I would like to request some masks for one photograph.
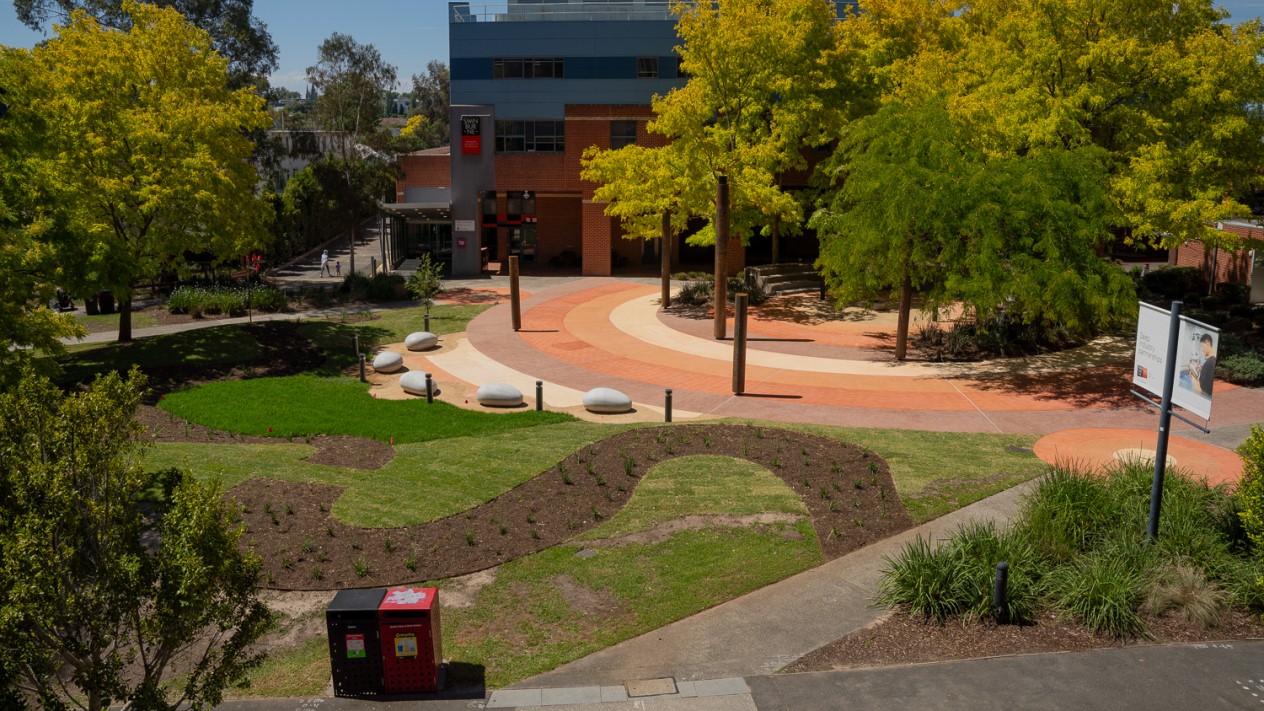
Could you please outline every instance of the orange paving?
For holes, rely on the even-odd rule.
[[[443,291],[436,299],[436,303],[454,305],[497,304],[510,301],[510,289],[503,287],[463,287]],[[521,299],[525,299],[531,296],[530,292],[520,290]]]
[[[539,372],[568,386],[585,389],[610,378],[728,399],[732,396],[731,360],[683,352],[622,331],[610,318],[613,310],[628,302],[658,293],[658,286],[600,280],[588,287],[545,290],[538,299],[524,300],[521,331],[511,334],[496,329],[482,330],[486,354],[524,372]],[[1059,422],[1075,422],[1077,412],[1100,413],[1103,424],[1138,421],[1137,412],[1146,412],[1128,392],[1128,364],[1044,373],[1036,372],[986,380],[944,376],[917,377],[815,372],[748,364],[745,392],[781,398],[762,402],[787,407],[812,405],[877,412],[939,413],[950,430],[952,419],[999,413],[1061,413]],[[892,324],[873,320],[827,320],[810,313],[816,306],[790,297],[767,312],[794,319],[797,307],[808,315],[795,321],[753,316],[749,331],[762,337],[798,341],[817,358],[837,357],[841,349],[889,347]],[[1075,460],[1097,468],[1115,460],[1121,449],[1153,450],[1156,433],[1150,429],[1078,428],[1059,431],[1040,439],[1034,450],[1044,461]],[[1169,453],[1178,466],[1214,483],[1235,482],[1241,476],[1242,462],[1236,454],[1220,447],[1172,436]],[[505,289],[478,289],[500,298],[508,299]],[[1237,389],[1218,380],[1217,394]],[[489,324],[506,314],[488,312]],[[1255,409],[1254,400],[1245,400],[1248,411]],[[1120,411],[1133,413],[1120,420]],[[659,322],[673,327],[671,318]],[[764,416],[775,413],[756,409]]]
[[[1032,449],[1040,459],[1049,463],[1068,463],[1082,465],[1094,470],[1100,470],[1120,462],[1122,457],[1133,455],[1137,449],[1152,462],[1157,442],[1157,432],[1137,429],[1103,428],[1080,428],[1064,430],[1047,435],[1036,442]],[[1237,454],[1223,448],[1170,434],[1167,455],[1174,463],[1174,468],[1190,472],[1212,485],[1237,483],[1242,474],[1243,462]]]
[[[727,363],[651,344],[622,332],[609,321],[610,311],[625,301],[658,291],[655,287],[615,283],[555,298],[525,312],[520,337],[535,349],[586,370],[663,386],[712,393],[731,393],[732,376]],[[1041,391],[1027,394],[997,392],[985,389],[977,381],[934,378],[894,377],[796,371],[748,365],[746,376],[746,392],[793,398],[799,403],[847,407],[936,411],[1039,411],[1110,407],[1110,402],[1072,405]],[[786,323],[785,337],[818,339],[813,327]]]

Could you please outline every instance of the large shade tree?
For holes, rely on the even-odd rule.
[[[51,310],[48,306],[55,293],[56,264],[47,241],[52,235],[66,230],[65,219],[47,222],[37,231],[32,226],[43,199],[32,187],[31,164],[26,158],[40,147],[41,132],[37,130],[38,118],[25,111],[10,111],[0,117],[0,274],[5,275],[0,281],[0,386],[10,386],[18,371],[16,364],[31,357],[34,348],[54,355],[62,350],[59,339],[82,334],[71,316]],[[14,86],[27,69],[24,65],[30,62],[29,54],[0,47],[0,86]]]
[[[640,176],[662,174],[662,166],[685,160],[684,176],[701,183],[667,201],[649,200],[671,208],[673,221],[703,216],[709,223],[689,238],[695,244],[716,245],[716,337],[723,337],[727,242],[735,235],[748,235],[758,220],[799,221],[803,213],[797,199],[779,189],[777,176],[787,170],[806,167],[802,146],[822,144],[837,113],[837,104],[824,98],[840,86],[828,69],[834,53],[836,5],[826,0],[721,0],[714,3],[673,2],[672,9],[679,17],[676,29],[680,40],[681,68],[688,79],[684,86],[652,100],[655,117],[647,128],[673,142],[671,154],[634,150],[609,158],[593,152],[585,157],[589,180],[601,181],[616,198],[609,209],[637,234],[662,208],[615,204],[645,186],[634,182]],[[715,185],[720,178],[728,182],[728,202],[723,202]],[[733,233],[717,235],[717,224],[723,232],[731,223]],[[631,164],[641,158],[649,163],[643,168]]]
[[[150,4],[172,8],[181,13],[189,22],[211,35],[213,48],[229,61],[229,80],[234,88],[261,81],[276,68],[278,51],[267,30],[266,25],[253,16],[253,0],[151,0]],[[104,26],[121,30],[130,29],[132,20],[122,0],[14,0],[14,7],[19,20],[33,29],[47,29],[51,21],[67,22],[75,10],[84,11]]]
[[[268,209],[254,194],[257,176],[248,160],[253,146],[244,133],[270,123],[262,101],[250,89],[228,90],[226,83],[227,62],[213,50],[211,38],[174,11],[127,1],[130,30],[106,29],[84,13],[76,13],[56,37],[32,50],[13,88],[14,114],[29,113],[41,134],[40,148],[26,157],[36,191],[48,198],[42,212],[34,216],[32,229],[38,232],[62,219],[69,228],[51,236],[62,280],[83,290],[110,289],[120,305],[119,341],[130,340],[132,292],[139,281],[182,266],[185,252],[210,250],[223,260],[262,246],[267,236]]]
[[[1128,313],[1135,302],[1130,278],[1098,255],[1109,235],[1105,221],[1107,203],[1102,151],[1092,147],[1035,151],[1023,156],[988,156],[950,116],[941,99],[913,106],[893,103],[851,125],[836,154],[821,167],[830,182],[825,203],[810,220],[821,240],[820,268],[839,302],[872,299],[893,290],[900,294],[895,358],[905,359],[913,294],[921,293],[928,311],[961,302],[976,316],[987,321],[1002,312],[1018,322],[1058,325],[1082,334]]]
[[[386,157],[367,148],[359,141],[377,132],[379,120],[384,116],[386,94],[396,84],[396,68],[383,60],[372,44],[360,44],[348,35],[335,32],[319,46],[317,63],[307,68],[307,79],[319,93],[313,113],[318,124],[326,130],[342,134],[341,140],[336,141],[333,156],[327,156],[328,166],[341,175],[338,200],[350,243],[349,269],[355,274],[355,246],[358,224],[383,195],[382,186],[393,174],[393,166]]]
[[[81,709],[99,711],[115,705],[139,709],[209,708],[218,704],[227,685],[238,682],[262,657],[250,647],[268,628],[272,616],[257,594],[262,572],[257,559],[238,548],[243,529],[233,507],[221,498],[217,487],[172,472],[145,473],[134,413],[142,395],[143,379],[135,369],[127,378],[112,373],[70,396],[27,370],[18,386],[0,396],[0,703],[6,708]]]
[[[1259,183],[1259,169],[1264,160],[1264,63],[1264,33],[1257,19],[1231,27],[1213,0],[1019,0],[981,0],[935,25],[946,51],[926,51],[899,63],[890,94],[908,102],[948,88],[952,114],[978,134],[982,146],[992,154],[1020,154],[1039,149],[1095,146],[1104,150],[1110,200],[1108,220],[1134,240],[1169,247],[1188,240],[1236,240],[1235,236],[1213,230],[1217,221],[1250,214],[1238,198]],[[928,0],[897,0],[907,5],[926,5]]]

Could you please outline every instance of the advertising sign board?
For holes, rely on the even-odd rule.
[[[460,120],[461,128],[461,148],[462,154],[472,154],[476,155],[481,153],[481,122],[479,116],[473,116],[463,115]]]
[[[1173,366],[1176,379],[1172,394],[1172,403],[1206,419],[1210,419],[1212,391],[1219,341],[1219,331],[1215,327],[1181,316],[1175,362]],[[1168,345],[1170,312],[1144,303],[1140,307],[1132,383],[1157,396],[1162,396],[1165,373],[1169,365],[1165,362]]]

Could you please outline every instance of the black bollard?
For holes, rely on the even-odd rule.
[[[1008,571],[1008,563],[1003,561],[997,564],[996,569],[994,584],[992,608],[995,621],[999,624],[1009,624],[1009,613],[1007,597]]]
[[[430,333],[430,315],[427,311],[424,315],[424,326],[423,330]]]
[[[358,355],[359,367],[360,382],[367,382],[366,371],[366,359],[365,354],[361,353]]]
[[[433,385],[432,376],[429,372],[425,374],[426,397],[428,403],[433,403]]]
[[[819,299],[824,302],[827,298],[827,287],[824,280],[823,275],[821,280]]]
[[[665,390],[665,403],[664,422],[668,423],[672,423],[672,389],[669,388]]]
[[[360,341],[359,334],[357,333],[353,335],[353,352],[358,356],[360,353]]]
[[[535,384],[536,388],[536,411],[543,411],[543,381],[537,380]]]

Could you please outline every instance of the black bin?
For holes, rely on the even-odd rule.
[[[334,692],[337,697],[360,697],[381,695],[385,692],[378,618],[378,608],[386,593],[384,588],[339,591],[326,610],[327,630]]]

